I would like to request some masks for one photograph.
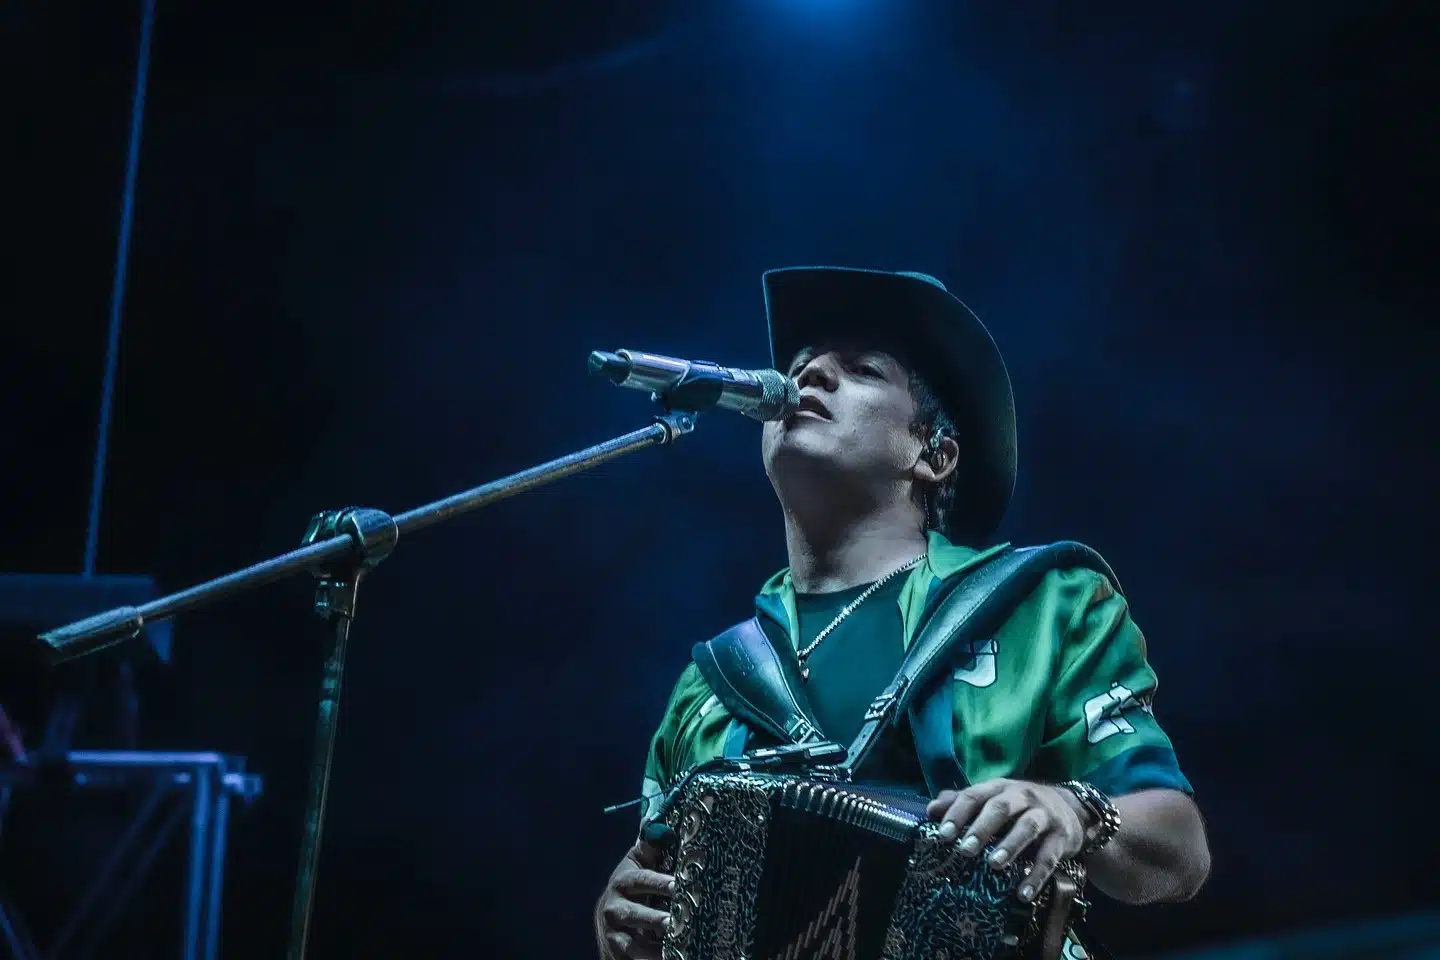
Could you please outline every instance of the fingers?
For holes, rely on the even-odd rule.
[[[615,890],[629,897],[645,895],[668,898],[673,895],[675,887],[674,878],[670,875],[638,867],[625,871],[615,878]]]
[[[975,856],[996,837],[1009,828],[1016,817],[1024,811],[1023,798],[1015,791],[1007,789],[986,800],[973,817],[958,847],[962,855]],[[947,814],[947,822],[952,816]]]
[[[962,855],[973,856],[993,844],[986,862],[998,871],[1021,857],[1031,861],[1017,893],[1023,901],[1031,901],[1052,877],[1060,861],[1080,847],[1084,835],[1077,821],[1072,826],[1066,805],[1057,793],[1052,798],[1047,787],[1019,781],[997,780],[958,792],[945,790],[927,806],[927,817],[940,820],[940,837],[947,839],[963,837],[957,848]]]
[[[641,864],[658,865],[659,858],[654,848],[638,841],[617,866],[597,907],[596,920],[597,936],[604,952],[614,960],[660,960],[660,945],[669,913],[655,905],[668,906],[675,891],[674,877]]]
[[[1013,782],[1005,779],[995,779],[981,784],[969,787],[962,791],[948,790],[941,791],[926,807],[927,817],[932,820],[941,820],[957,802],[964,800],[978,800],[981,804],[1002,791]],[[957,825],[964,827],[963,823]]]
[[[980,809],[990,800],[1004,791],[1010,781],[996,780],[958,792],[944,791],[927,806],[927,814],[940,821],[940,837],[949,840],[961,835]]]
[[[647,932],[663,935],[664,922],[668,916],[667,912],[621,897],[611,897],[601,911],[606,930],[611,933],[619,931],[627,931],[632,933]]]
[[[1042,889],[1053,875],[1063,855],[1065,841],[1059,834],[1051,833],[1042,840],[1036,850],[1033,861],[1028,873],[1022,880],[1018,893],[1020,900],[1028,902],[1033,899],[1037,891]]]
[[[667,904],[674,892],[674,881],[671,876],[637,866],[618,870],[612,880],[610,890],[602,903],[600,912],[605,930],[610,932],[625,931],[632,933],[648,932],[661,935],[668,913],[645,902],[654,897]]]
[[[994,842],[995,846],[987,859],[997,869],[1003,867],[1031,848],[1034,843],[1058,826],[1053,813],[1032,785],[1013,781],[994,781],[958,793],[942,816],[940,834],[947,839],[962,837],[958,850],[964,855],[975,856]]]
[[[1026,851],[1053,826],[1053,818],[1042,808],[1031,808],[1015,819],[1008,832],[1003,834],[987,858],[987,862],[994,868],[999,869],[1021,856],[1025,855]]]
[[[949,809],[959,795],[959,791],[951,790],[944,790],[928,803],[926,810],[927,818],[931,820],[939,820]]]

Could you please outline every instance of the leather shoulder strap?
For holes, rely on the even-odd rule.
[[[1051,569],[1090,568],[1107,577],[1118,592],[1118,580],[1100,555],[1085,545],[1070,540],[1051,544],[1004,551],[941,588],[939,595],[927,604],[921,627],[892,683],[873,702],[843,765],[854,770],[860,767],[884,727],[894,724],[921,697],[932,689],[950,666],[956,648],[997,631]]]
[[[763,730],[784,743],[813,743],[821,740],[793,653],[777,651],[757,619],[752,618],[693,648],[692,655],[697,667],[715,695],[735,717],[757,729]]]
[[[1046,545],[1008,550],[963,577],[951,588],[945,591],[929,617],[925,619],[899,671],[908,680],[897,704],[897,716],[925,692],[948,666],[957,643],[986,637],[998,630],[1050,571],[1085,567],[1104,575],[1119,593],[1119,582],[1105,560],[1087,545],[1072,541],[1062,541]]]

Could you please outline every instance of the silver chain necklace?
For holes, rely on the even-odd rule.
[[[809,672],[807,661],[819,644],[868,598],[885,584],[899,574],[912,569],[926,558],[923,554],[906,564],[892,571],[873,583],[857,597],[845,606],[833,620],[818,634],[814,640],[797,654],[803,680],[808,680]]]

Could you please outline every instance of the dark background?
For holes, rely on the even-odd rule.
[[[1021,417],[1021,483],[1002,536],[1016,542],[1083,539],[1117,568],[1163,683],[1157,706],[1208,817],[1216,860],[1209,888],[1188,905],[1100,911],[1101,933],[1114,950],[1152,951],[1436,905],[1434,684],[1435,282],[1427,232],[1436,211],[1432,5],[1375,2],[967,3],[773,1],[569,4],[160,4],[155,27],[98,570],[149,573],[174,590],[291,548],[314,510],[360,502],[397,512],[645,424],[646,398],[585,377],[588,350],[626,346],[753,367],[767,362],[759,273],[778,264],[839,263],[934,272],[986,319],[1010,361]],[[349,664],[312,956],[587,956],[590,906],[635,831],[634,810],[604,818],[600,808],[636,795],[646,743],[691,643],[746,615],[757,586],[785,560],[753,423],[717,415],[673,450],[647,452],[409,538],[365,588]],[[76,572],[81,568],[141,6],[137,2],[0,4],[14,173],[9,183],[0,457],[8,489],[0,571]],[[264,799],[234,823],[224,923],[228,956],[279,957],[285,941],[320,656],[309,583],[297,579],[178,621],[173,666],[142,665],[141,744],[241,753],[267,779]],[[174,888],[160,887],[141,908],[168,934]]]

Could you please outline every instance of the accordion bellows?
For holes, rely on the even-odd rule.
[[[1019,956],[1036,938],[1048,890],[1033,904],[1022,903],[1015,893],[1027,867],[1018,861],[996,871],[981,857],[963,857],[925,816],[927,798],[847,783],[808,779],[804,776],[728,771],[692,775],[669,799],[659,816],[678,836],[665,855],[665,868],[676,876],[677,888],[661,950],[666,960],[990,960]]]

